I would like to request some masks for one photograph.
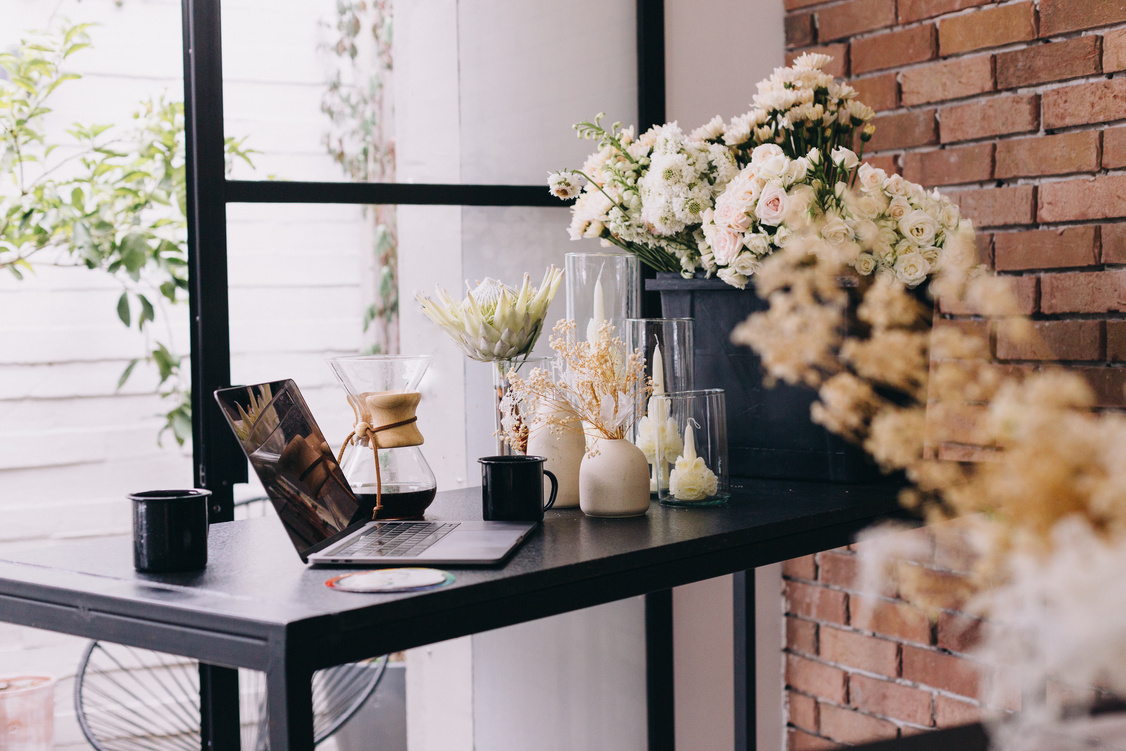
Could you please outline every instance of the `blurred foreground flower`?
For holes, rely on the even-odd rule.
[[[529,275],[525,274],[522,286],[519,291],[489,277],[469,291],[466,297],[458,303],[442,287],[437,287],[437,301],[419,293],[417,297],[423,313],[441,327],[467,357],[484,362],[513,359],[526,356],[534,346],[541,332],[544,318],[563,276],[563,271],[553,266],[547,270],[539,288],[531,287]]]

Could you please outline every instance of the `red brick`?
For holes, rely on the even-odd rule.
[[[1034,335],[1027,341],[1012,334],[1012,326],[1003,323],[998,327],[997,358],[1004,360],[1040,360],[1087,361],[1104,359],[1102,321],[1076,320],[1072,321],[1038,321],[1033,323]]]
[[[1079,131],[1064,134],[1032,138],[1002,140],[997,145],[995,174],[997,178],[1050,175],[1097,171],[1099,167],[1099,133],[1095,131]]]
[[[1051,129],[1126,119],[1126,77],[1092,82],[1045,91],[1043,95],[1042,107],[1044,128]]]
[[[1095,226],[1081,226],[1062,229],[1050,229],[1008,233],[999,233],[994,236],[994,253],[996,270],[1005,271],[1087,266],[1096,264],[1097,235]]]
[[[1102,38],[1102,71],[1109,73],[1126,69],[1126,29],[1115,29],[1106,32]],[[1088,39],[1097,37],[1089,36],[1080,38]]]
[[[1098,313],[1126,311],[1126,270],[1075,273],[1045,274],[1041,276],[1041,308],[1044,313]]]
[[[940,648],[955,652],[968,652],[980,643],[983,631],[984,621],[959,614],[945,611],[940,613],[937,623],[937,644]]]
[[[1100,231],[1101,241],[1101,262],[1107,264],[1126,264],[1126,224],[1119,223],[1101,225]]]
[[[787,718],[788,722],[800,728],[816,733],[818,729],[818,722],[817,718],[818,704],[812,697],[790,691],[787,691]]]
[[[925,613],[902,602],[896,602],[870,597],[853,596],[852,603],[851,626],[893,638],[924,644],[930,644],[931,632],[930,623]]]
[[[935,24],[925,24],[909,28],[853,40],[851,51],[851,67],[853,75],[926,61],[934,59],[937,53]]]
[[[822,69],[827,73],[837,78],[843,78],[848,76],[849,43],[845,42],[838,44],[834,44],[811,48],[797,52],[789,52],[786,56],[787,65],[791,65],[798,56],[805,53],[815,53],[828,55],[833,59]]]
[[[849,84],[857,91],[858,99],[869,106],[877,112],[896,108],[898,104],[898,81],[896,72],[892,72],[860,79],[849,80]]]
[[[933,17],[947,13],[989,3],[994,0],[899,0],[898,9],[899,22],[902,24]]]
[[[1078,37],[1055,43],[1038,45],[996,54],[996,80],[998,89],[1005,89],[1036,85],[1043,83],[1096,74],[1101,71],[1099,36]]]
[[[935,724],[937,728],[947,728],[970,724],[980,721],[983,716],[983,709],[978,705],[937,694],[935,698]]]
[[[818,37],[821,42],[837,40],[864,32],[895,25],[896,19],[895,0],[848,0],[850,1],[826,8],[817,12]]]
[[[792,728],[787,728],[787,747],[788,751],[823,751],[827,749],[836,749],[842,747],[826,739]]]
[[[851,705],[868,712],[923,726],[933,726],[932,696],[929,692],[861,675],[851,675],[849,686],[849,697]]]
[[[844,704],[846,700],[847,675],[843,670],[791,654],[786,654],[786,684],[791,687],[800,691],[821,697],[827,700]]]
[[[934,560],[936,567],[959,572],[972,572],[980,557],[972,539],[972,530],[966,521],[953,520],[948,522],[933,524],[930,528],[935,537],[935,555]]]
[[[943,108],[939,114],[941,142],[946,143],[1016,133],[1036,131],[1039,127],[1039,98],[1036,94],[998,97],[977,102]]]
[[[924,152],[910,152],[903,155],[903,176],[908,180],[928,186],[936,186],[986,181],[992,177],[993,165],[994,143],[983,143],[968,146],[942,149]]]
[[[816,656],[818,652],[818,624],[814,622],[786,616],[785,622],[786,626],[786,648],[810,655]]]
[[[1071,31],[1108,25],[1126,21],[1126,3],[1121,0],[1040,0],[1040,31],[1043,36],[1051,36]]]
[[[825,704],[821,704],[820,714],[821,733],[834,740],[851,744],[865,743],[875,740],[895,738],[898,736],[898,729],[893,723],[852,710]]]
[[[784,6],[787,11],[799,9],[814,5],[820,4],[826,2],[826,0],[785,0]]]
[[[832,551],[828,551],[818,554],[820,570],[820,579],[823,583],[847,589],[855,589],[859,585],[860,573],[859,562],[856,555]]]
[[[903,668],[902,677],[907,680],[966,697],[977,698],[983,683],[983,669],[978,665],[962,658],[927,649],[922,649],[905,645],[903,649]]]
[[[1126,321],[1106,321],[1107,333],[1107,359],[1111,362],[1126,362]]]
[[[803,13],[801,14],[787,14],[784,20],[785,43],[788,48],[811,46],[816,40],[816,36],[813,13]]]
[[[888,175],[901,173],[901,171],[896,157],[892,155],[884,155],[882,156],[875,156],[865,157],[864,161],[873,167],[883,169]]]
[[[1023,315],[1031,315],[1039,310],[1039,292],[1038,277],[1033,275],[1024,276],[1006,276],[1001,278],[1008,282],[1009,293],[1015,302],[1018,312]],[[982,311],[961,300],[952,301],[940,300],[941,309],[943,313],[954,315],[979,315]],[[975,336],[988,340],[989,336],[988,329],[984,329],[980,332],[974,332]]]
[[[874,152],[936,144],[938,140],[938,129],[934,109],[877,116],[874,120],[875,132],[867,148]]]
[[[1126,216],[1126,175],[1108,175],[1087,179],[1079,179],[1045,184],[1040,187],[1038,217],[1041,222],[1077,221],[1121,217]]]
[[[899,660],[897,643],[858,633],[824,626],[820,633],[820,656],[827,661],[873,673],[895,677],[898,673]]]
[[[973,12],[944,19],[939,22],[939,48],[943,57],[985,48],[1000,46],[1033,39],[1037,36],[1036,11],[1032,2],[1022,2]]]
[[[783,563],[783,575],[789,577],[811,580],[816,580],[816,560],[813,554],[802,557],[788,560]]]
[[[993,90],[993,73],[992,58],[987,55],[945,61],[903,71],[901,75],[901,101],[906,106],[961,98]]]
[[[976,262],[993,268],[994,247],[993,234],[977,231],[975,238]]]
[[[991,227],[1026,224],[1032,224],[1035,212],[1035,187],[1030,185],[958,191],[948,193],[948,197],[958,205],[963,215],[973,220],[976,226]]]
[[[1126,167],[1126,127],[1117,127],[1115,128],[1107,128],[1102,131],[1102,167],[1108,169]]]
[[[1077,373],[1086,379],[1095,394],[1096,406],[1108,408],[1121,408],[1126,406],[1126,368],[1109,368],[1102,366],[1089,367],[1077,366],[1071,366],[1068,371]]]
[[[844,624],[847,618],[847,595],[842,592],[794,581],[786,581],[785,592],[789,612],[815,620]]]

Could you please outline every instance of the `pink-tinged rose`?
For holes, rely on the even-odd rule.
[[[752,225],[752,220],[739,205],[732,201],[725,201],[721,198],[717,205],[714,217],[715,223],[721,227],[740,232],[744,232]]]
[[[712,251],[716,263],[721,266],[727,266],[731,264],[742,248],[742,234],[717,226],[717,230],[714,234]]]
[[[776,144],[763,144],[753,149],[751,156],[751,165],[757,165],[766,160],[776,156],[780,156],[784,155],[782,148]]]
[[[785,217],[787,209],[787,195],[785,189],[776,184],[768,184],[761,193],[756,208],[756,214],[763,223],[772,226],[780,225]]]

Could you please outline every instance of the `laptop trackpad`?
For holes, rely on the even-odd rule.
[[[506,554],[520,535],[510,530],[460,530],[444,538],[427,550],[423,555],[427,557],[455,558],[465,556],[475,558],[498,559]]]

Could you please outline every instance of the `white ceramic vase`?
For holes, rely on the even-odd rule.
[[[579,480],[580,507],[586,515],[598,517],[626,517],[643,515],[648,511],[650,503],[650,478],[649,465],[643,452],[626,438],[613,440],[601,438],[595,440],[594,447],[598,453],[594,456],[584,456],[580,467]]]
[[[553,509],[575,508],[579,506],[580,493],[579,488],[580,468],[585,452],[585,442],[580,423],[573,419],[559,432],[550,430],[543,419],[537,421],[538,427],[529,437],[526,452],[528,456],[541,456],[547,459],[543,468],[554,473],[558,481],[558,492]],[[550,407],[542,406],[537,408],[537,414],[547,418]]]

